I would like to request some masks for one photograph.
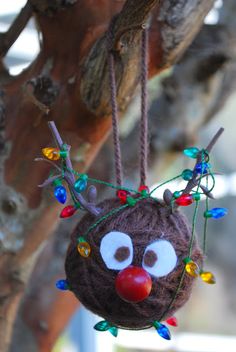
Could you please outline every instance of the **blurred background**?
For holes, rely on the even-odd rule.
[[[165,143],[171,144],[173,134],[176,141],[177,125],[175,131],[167,132],[163,117],[168,115],[170,124],[176,113],[184,115],[179,125],[187,123],[190,137],[189,145],[205,146],[219,127],[224,126],[225,132],[213,150],[211,160],[214,171],[221,173],[216,178],[215,199],[211,205],[228,208],[228,216],[220,220],[209,220],[207,269],[211,270],[216,276],[216,285],[207,285],[197,280],[191,299],[176,315],[180,325],[176,328],[171,328],[172,338],[170,342],[159,338],[154,330],[134,332],[121,331],[115,340],[108,332],[98,333],[92,327],[100,319],[81,307],[75,313],[67,328],[54,347],[52,352],[141,352],[148,351],[209,352],[236,351],[236,257],[235,253],[236,243],[235,223],[236,209],[236,132],[235,111],[236,107],[235,74],[235,62],[231,55],[235,45],[221,44],[222,34],[214,45],[209,36],[200,44],[195,42],[176,66],[160,75],[149,83],[150,101],[150,115],[152,132],[151,141],[151,155],[150,184],[154,185],[178,174],[185,168],[192,167],[193,163],[180,153],[182,141],[186,136],[179,135],[179,143],[174,152],[157,155],[156,149],[164,148]],[[40,49],[40,35],[36,29],[34,20],[30,20],[26,28],[11,48],[4,60],[12,75],[17,75],[33,61]],[[217,0],[212,10],[205,19],[205,24],[211,26],[228,24],[233,30],[235,25],[236,9],[234,2]],[[139,119],[137,99],[135,98],[121,124],[121,136],[124,150],[127,151],[127,147],[136,134],[135,122]],[[4,1],[0,0],[0,31],[5,32],[25,2],[21,0]],[[211,54],[218,55],[220,51],[221,59],[212,63],[213,71],[208,82],[194,81],[190,73],[197,67],[196,58],[207,60]],[[103,178],[103,172],[111,163],[111,140],[103,148],[91,169],[91,174]],[[126,171],[126,183],[131,185],[137,160],[134,156],[135,144],[126,154],[124,162]],[[194,137],[195,120],[202,124],[198,139]],[[197,230],[200,241],[203,230],[203,224],[199,215]],[[187,216],[192,220],[192,209],[187,209]],[[174,190],[182,188],[179,184],[169,186]],[[102,197],[107,197],[108,193],[104,191]],[[202,204],[199,214],[204,212]]]

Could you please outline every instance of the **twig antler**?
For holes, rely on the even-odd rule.
[[[189,194],[193,188],[197,186],[198,185],[206,196],[213,199],[214,197],[211,192],[209,192],[208,188],[200,184],[199,186],[200,177],[199,179],[198,174],[196,170],[196,165],[201,162],[206,161],[206,158],[221,135],[224,131],[224,128],[220,128],[214,136],[208,145],[204,150],[205,154],[200,150],[197,156],[195,165],[193,171],[193,175],[182,192],[182,194]],[[167,188],[164,192],[163,197],[164,201],[167,205],[171,205],[173,197],[173,196],[172,192],[168,189]],[[201,179],[205,178],[206,177],[210,175],[208,174],[203,174],[205,175],[201,175]],[[175,205],[176,209],[179,206]]]
[[[75,190],[74,185],[76,180],[73,171],[73,169],[69,153],[71,148],[71,146],[64,143],[55,125],[54,121],[49,121],[48,124],[57,145],[59,149],[67,152],[67,156],[63,159],[66,167],[63,177],[67,183],[69,188],[75,199],[82,207],[92,214],[96,216],[100,214],[100,209],[96,207],[95,203],[96,197],[96,190],[94,186],[89,188],[89,201],[86,201],[80,193]],[[44,187],[48,185],[53,183],[56,179],[61,178],[61,174],[55,175],[44,181],[39,187]],[[57,170],[61,171],[57,164],[50,161],[50,162]],[[43,158],[38,158],[34,160],[42,160],[49,161]]]
[[[192,179],[188,182],[183,192],[183,194],[187,194],[195,187],[196,187],[199,181],[198,177],[198,173],[196,171],[196,165],[200,162],[205,161],[206,159],[207,154],[202,155],[202,151],[199,151],[198,155],[197,156],[195,165],[193,171],[193,175]],[[221,135],[224,131],[224,128],[220,128],[216,134],[214,136],[208,145],[205,149],[206,153],[210,153],[213,147]],[[207,195],[206,193],[206,189],[202,189],[205,194]],[[204,158],[204,160],[201,159]]]

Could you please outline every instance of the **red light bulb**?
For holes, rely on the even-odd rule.
[[[143,194],[148,194],[149,193],[149,189],[148,186],[144,185],[140,185],[138,189],[139,192]]]
[[[69,205],[64,208],[62,210],[60,214],[60,218],[68,218],[70,217],[76,212],[77,208],[72,205]]]
[[[169,318],[166,320],[166,323],[170,325],[171,326],[177,327],[178,325],[177,318],[173,316]]]
[[[175,200],[175,203],[180,206],[186,206],[191,205],[194,201],[193,196],[190,194],[183,194]]]
[[[121,189],[117,191],[117,195],[120,200],[121,205],[122,204],[126,204],[127,200],[127,197],[129,193],[125,190],[121,190]]]

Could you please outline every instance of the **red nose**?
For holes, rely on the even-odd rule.
[[[142,301],[147,297],[148,297],[152,288],[152,281],[150,276],[143,268],[132,266],[130,266],[119,272],[116,278],[115,283],[115,287],[118,295],[124,300],[130,302],[138,302]]]

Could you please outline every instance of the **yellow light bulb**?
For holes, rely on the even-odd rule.
[[[194,277],[198,277],[199,275],[200,270],[198,265],[196,265],[198,264],[192,261],[190,261],[186,264],[185,268],[186,272],[191,276]]]
[[[214,276],[211,272],[204,272],[204,271],[200,273],[200,275],[203,281],[208,284],[215,284],[216,282],[216,280]]]
[[[60,150],[58,148],[46,147],[48,148],[43,148],[42,151],[43,154],[47,159],[55,161],[60,159]]]
[[[89,256],[91,252],[91,248],[88,242],[81,242],[77,245],[77,249],[80,255],[86,258],[89,257]]]

